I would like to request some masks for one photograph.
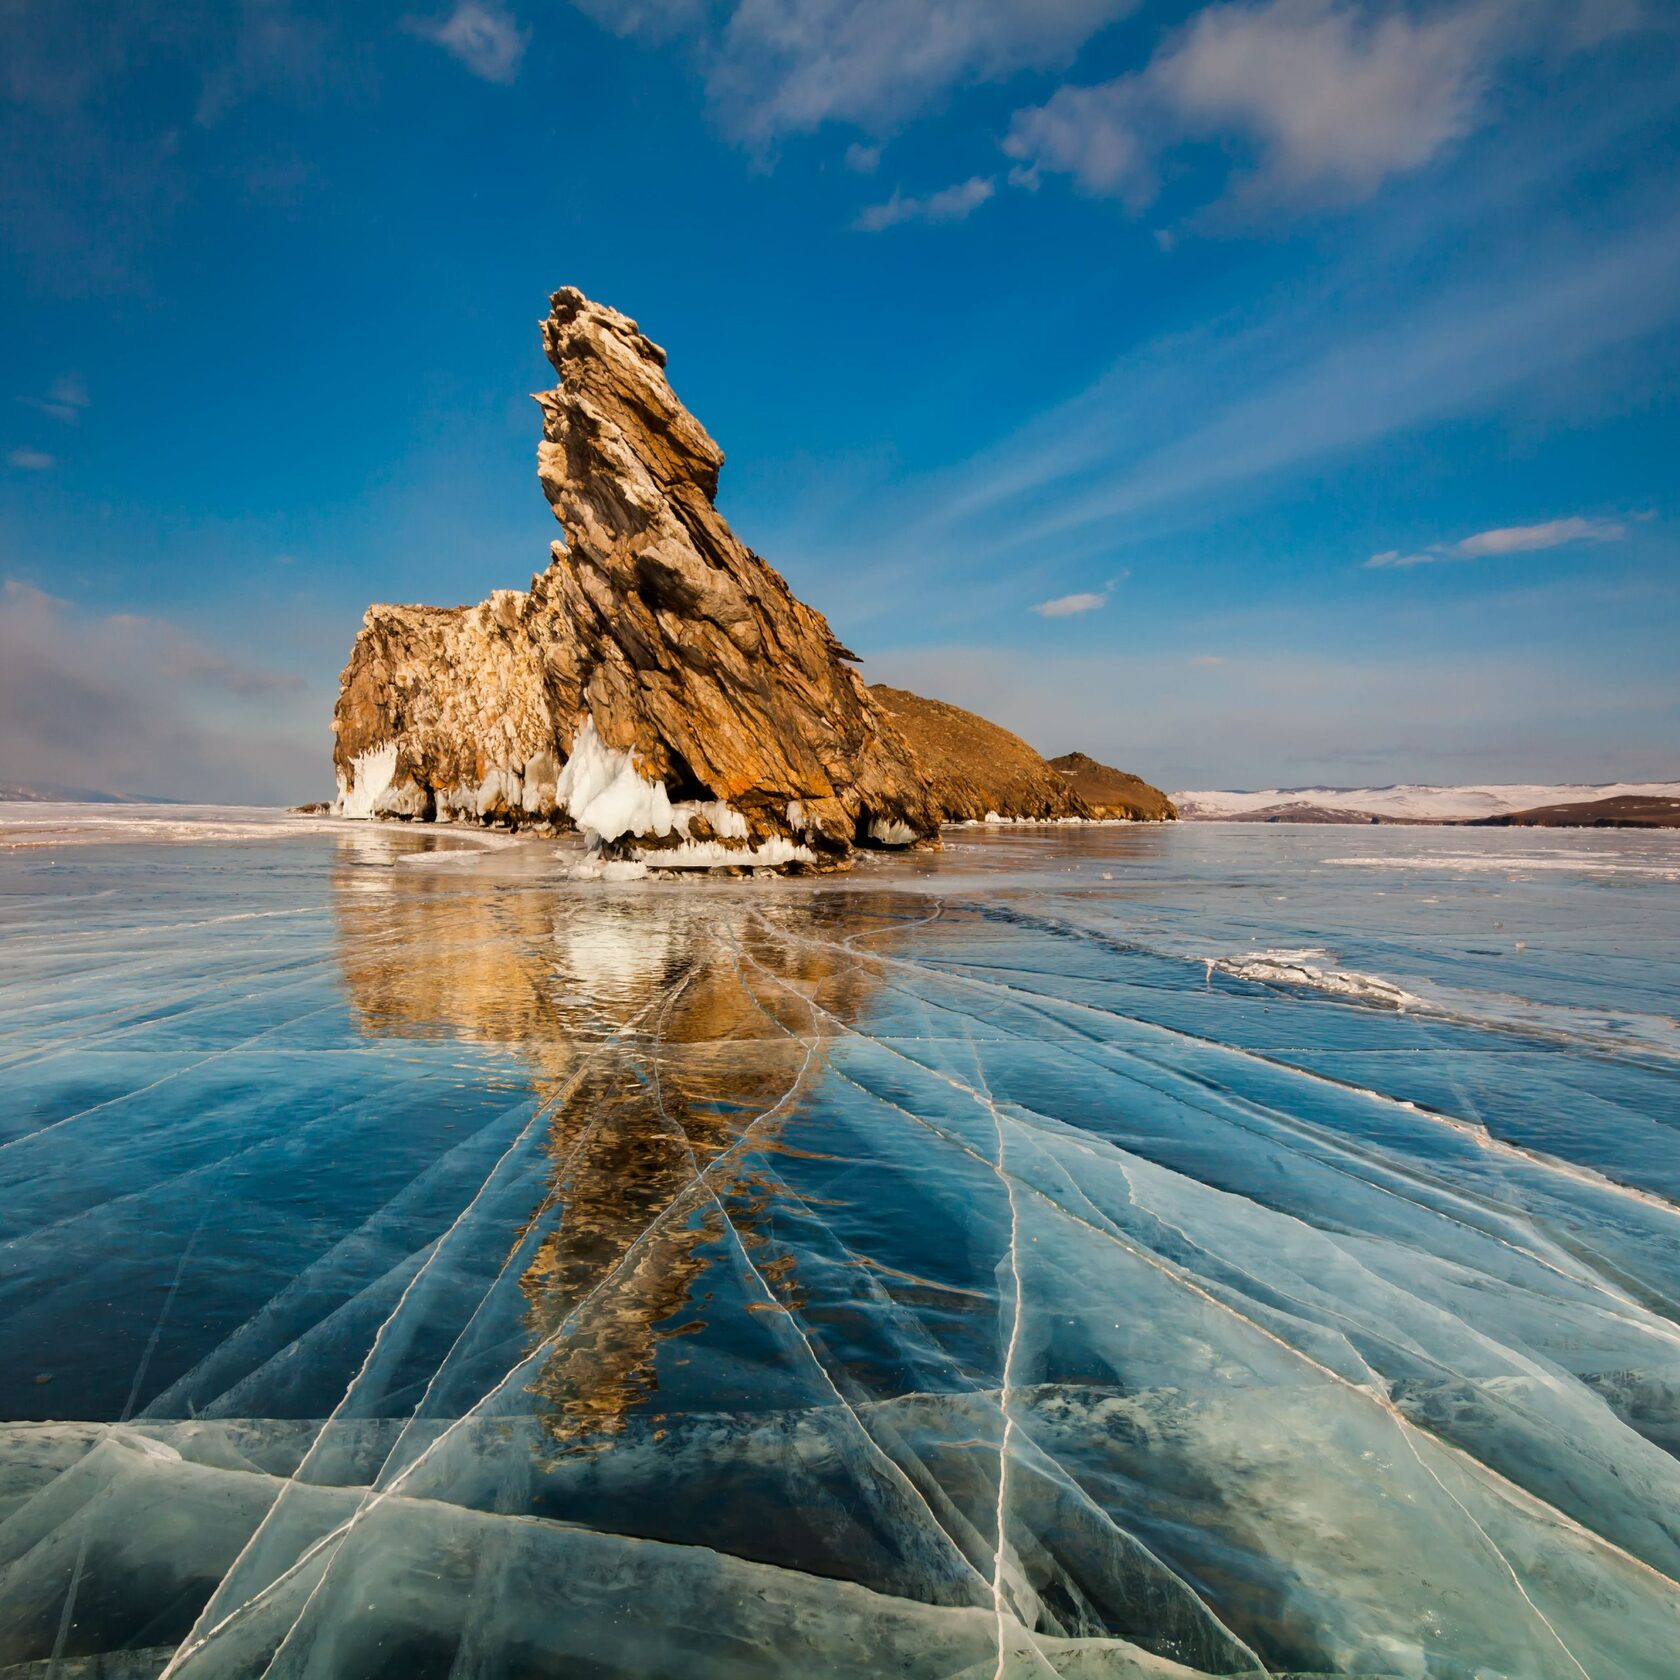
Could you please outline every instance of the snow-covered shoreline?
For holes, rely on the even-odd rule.
[[[1323,820],[1335,821],[1339,815],[1424,823],[1459,823],[1547,806],[1627,797],[1680,798],[1680,781],[1592,784],[1480,784],[1460,785],[1403,784],[1362,788],[1315,787],[1255,790],[1185,790],[1171,794],[1183,821],[1251,820],[1260,813],[1281,815],[1323,813]]]

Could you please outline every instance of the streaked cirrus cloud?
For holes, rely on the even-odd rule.
[[[1431,563],[1467,560],[1546,550],[1577,543],[1602,543],[1622,540],[1629,532],[1625,521],[1574,516],[1535,524],[1494,528],[1451,542],[1434,544],[1414,552],[1390,550],[1374,554],[1364,563],[1367,569],[1408,568]]]
[[[1100,609],[1107,604],[1110,592],[1106,589],[1101,592],[1076,592],[1036,604],[1030,610],[1044,618],[1060,618],[1074,616]]]

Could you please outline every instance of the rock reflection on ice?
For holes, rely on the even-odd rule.
[[[1446,1680],[1666,1677],[1680,1643],[1680,1215],[1653,1135],[1680,1077],[1658,1040],[1567,1034],[1584,982],[1538,975],[1534,1002],[1564,1024],[1541,1042],[1507,1009],[1418,1017],[1379,996],[1206,967],[1197,941],[1232,951],[1325,949],[1409,989],[1425,908],[1313,883],[1320,841],[1266,834],[1293,861],[1287,905],[1220,926],[1258,854],[1244,834],[1011,833],[852,883],[644,885],[629,892],[552,878],[532,847],[489,853],[482,868],[391,869],[422,842],[386,829],[377,843],[301,841],[279,876],[249,859],[113,896],[92,862],[70,926],[18,912],[1,1047],[21,1118],[4,1132],[4,1303],[14,1356],[0,1443],[0,1671],[201,1676],[429,1675],[1398,1676]],[[1498,907],[1539,951],[1582,926],[1590,878],[1511,883]],[[1674,983],[1673,908],[1653,898],[1629,912],[1651,943],[1631,1003],[1656,1018]],[[1457,999],[1474,999],[1484,958],[1439,941],[1430,958]]]

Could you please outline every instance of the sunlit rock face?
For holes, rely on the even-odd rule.
[[[1064,779],[1072,796],[1081,801],[1093,816],[1106,819],[1138,821],[1177,821],[1178,811],[1172,800],[1163,792],[1136,775],[1103,764],[1082,752],[1071,752],[1047,761],[1050,767]]]
[[[857,844],[910,844],[934,835],[940,814],[916,760],[854,670],[822,615],[796,599],[778,574],[737,540],[713,505],[723,454],[667,383],[664,352],[627,318],[567,288],[553,294],[543,342],[560,384],[536,397],[544,415],[539,480],[566,535],[528,592],[502,591],[471,608],[371,607],[346,667],[334,725],[341,814],[573,823],[610,851],[678,867],[724,863],[834,865]]]
[[[979,821],[990,815],[1013,819],[1056,820],[1088,816],[1087,808],[1042,757],[1021,738],[984,718],[943,701],[929,699],[878,683],[870,691],[909,743],[928,774],[943,816],[950,821]]]

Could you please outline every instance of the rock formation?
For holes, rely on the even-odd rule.
[[[1049,764],[1064,780],[1071,793],[1087,807],[1092,815],[1100,818],[1142,821],[1169,821],[1178,819],[1178,812],[1173,802],[1165,793],[1133,774],[1104,765],[1081,752],[1073,752],[1048,760]]]
[[[679,866],[841,863],[854,844],[906,845],[935,835],[940,814],[925,777],[820,615],[796,599],[780,576],[736,539],[713,505],[723,454],[666,382],[665,353],[624,316],[566,288],[554,293],[542,338],[559,386],[536,396],[544,418],[538,477],[565,535],[528,592],[499,591],[474,608],[371,607],[350,656],[334,721],[340,810],[344,815],[575,823],[600,856]]]
[[[1086,811],[1065,782],[1032,747],[1009,731],[961,708],[881,684],[869,690],[908,742],[929,779],[942,816],[949,821],[980,821],[989,815],[1048,820],[1086,816]]]

